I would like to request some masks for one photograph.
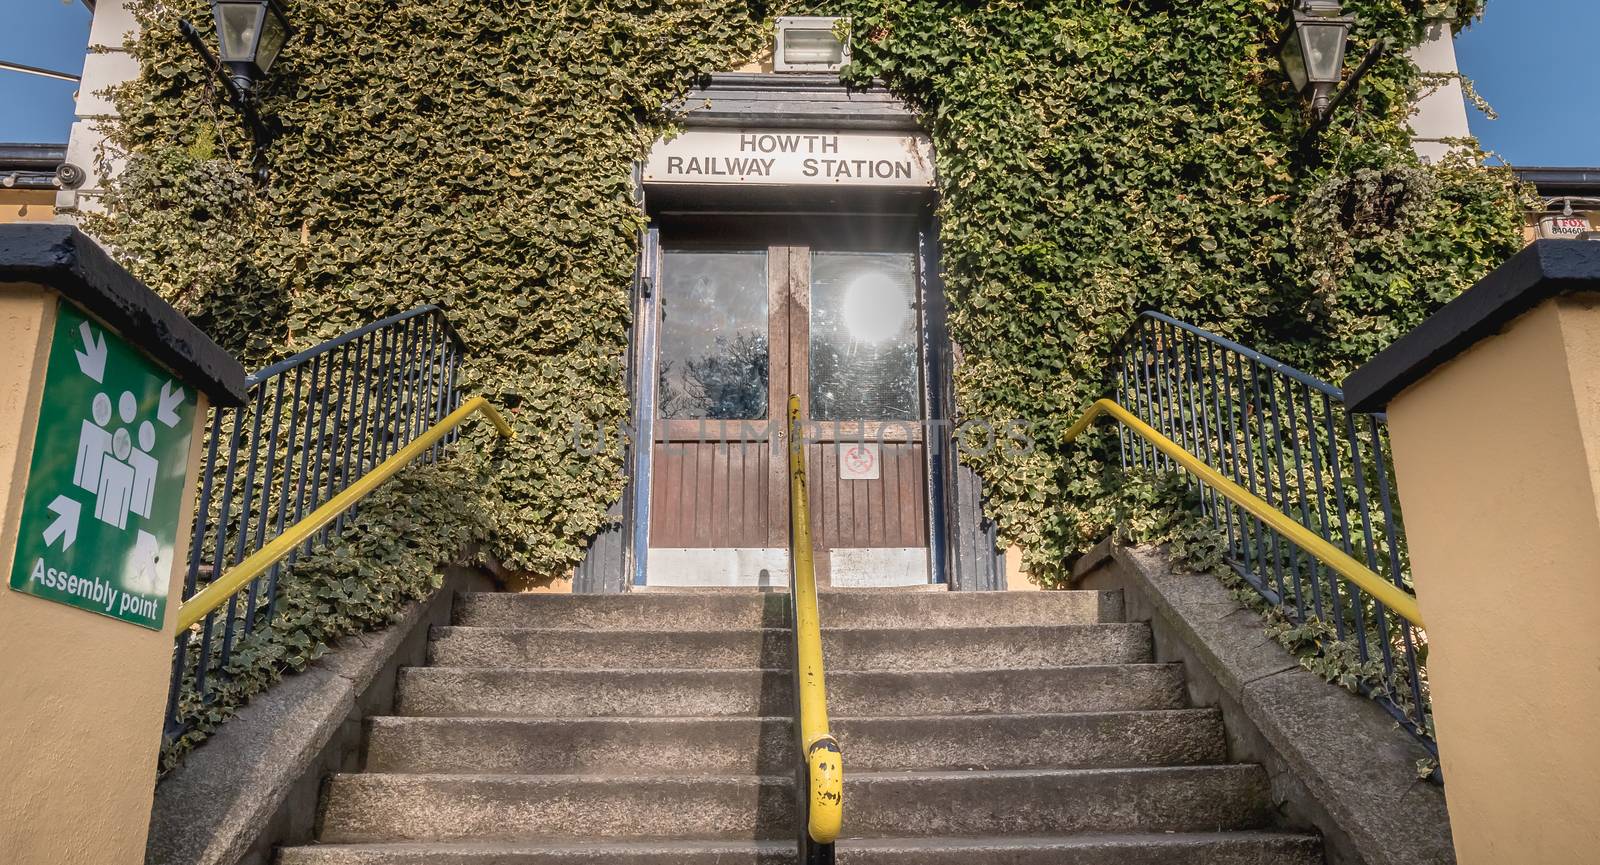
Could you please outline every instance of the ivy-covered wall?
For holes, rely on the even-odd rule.
[[[1520,195],[1509,175],[1462,164],[1422,168],[1411,154],[1404,119],[1422,84],[1402,50],[1421,34],[1423,0],[1348,0],[1362,21],[1355,51],[1382,37],[1396,44],[1311,152],[1296,147],[1307,121],[1273,57],[1281,0],[836,0],[772,5],[741,0],[295,0],[289,12],[299,28],[273,72],[263,106],[283,127],[264,155],[265,181],[252,178],[247,137],[176,30],[178,15],[206,24],[206,0],[140,0],[142,76],[122,89],[113,141],[134,156],[97,228],[133,270],[254,366],[393,311],[432,301],[444,305],[471,347],[464,385],[509,408],[519,437],[506,445],[473,435],[475,483],[457,507],[480,515],[486,551],[512,568],[548,575],[572,566],[624,483],[616,455],[582,456],[570,446],[574,420],[616,426],[628,409],[621,373],[637,227],[629,170],[670,122],[659,108],[702,74],[739,65],[766,44],[772,14],[799,12],[852,15],[856,61],[847,78],[883,80],[921,113],[936,145],[953,333],[964,349],[957,385],[967,415],[1061,426],[1104,387],[1109,348],[1140,308],[1158,307],[1335,379],[1470,284],[1519,245]],[[1107,529],[1095,502],[1111,481],[1090,451],[1060,449],[1046,440],[1031,456],[981,461],[1003,537],[1027,549],[1031,570],[1045,580]]]
[[[1023,548],[1030,573],[1048,583],[1058,578],[1069,557],[1107,534],[1105,494],[1118,483],[1092,448],[1061,449],[1054,439],[1106,385],[1112,346],[1142,309],[1155,308],[1216,331],[1336,381],[1518,249],[1521,192],[1508,171],[1477,168],[1475,158],[1424,168],[1412,153],[1406,120],[1425,83],[1403,51],[1420,40],[1429,6],[1421,0],[1346,0],[1345,8],[1360,18],[1350,64],[1380,38],[1393,46],[1319,140],[1303,151],[1304,104],[1279,69],[1274,49],[1285,4],[1279,0],[988,2],[847,2],[826,5],[853,16],[856,79],[879,76],[921,110],[935,143],[941,180],[944,262],[953,337],[965,350],[956,381],[964,412],[981,419],[1034,421],[1043,447],[1021,459],[1000,451],[978,460],[1003,537]]]
[[[754,52],[762,31],[750,8],[735,0],[544,3],[459,0],[297,0],[287,6],[298,31],[274,68],[262,107],[283,128],[264,153],[265,183],[253,180],[248,139],[235,112],[219,103],[212,79],[178,33],[179,15],[210,31],[207,0],[142,0],[136,53],[144,73],[116,99],[122,116],[113,140],[134,155],[98,231],[125,256],[131,268],[252,367],[390,313],[428,302],[443,306],[470,348],[462,386],[506,408],[518,435],[503,448],[485,434],[472,440],[479,448],[499,448],[476,498],[459,506],[491,515],[491,554],[510,569],[545,575],[569,569],[623,487],[617,459],[579,455],[570,444],[575,419],[615,427],[628,411],[621,373],[637,230],[643,222],[632,202],[631,163],[647,151],[665,122],[660,108],[696,76]]]

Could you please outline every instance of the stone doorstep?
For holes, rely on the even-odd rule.
[[[789,603],[786,593],[661,592],[600,595],[523,594],[466,594],[458,601],[453,624],[477,627],[650,631],[730,631],[788,627]],[[1120,599],[1115,593],[1069,592],[1017,593],[989,592],[908,592],[896,590],[856,590],[848,592],[824,591],[819,597],[822,619],[829,628],[926,628],[1046,625],[1121,621]]]
[[[1153,547],[1126,548],[1107,541],[1100,543],[1073,566],[1072,585],[1100,589],[1124,589],[1128,621],[1149,621],[1155,637],[1157,662],[1182,662],[1194,705],[1217,705],[1222,711],[1233,761],[1261,763],[1270,775],[1274,794],[1292,823],[1316,827],[1323,834],[1328,865],[1447,865],[1455,862],[1444,789],[1416,778],[1416,762],[1430,755],[1376,703],[1321,680],[1265,634],[1261,619],[1236,601],[1212,576],[1179,573],[1163,550]]]
[[[837,854],[840,865],[970,865],[981,858],[1017,865],[1193,865],[1322,865],[1321,851],[1314,836],[1242,831],[1129,835],[1018,836],[947,839],[896,838],[839,840]],[[795,860],[793,841],[654,841],[634,842],[504,842],[364,844],[328,844],[284,849],[278,865],[791,865]]]
[[[787,629],[634,632],[530,628],[485,628],[456,626],[434,629],[430,665],[557,669],[788,669],[792,637]],[[825,628],[821,634],[829,671],[1049,667],[1083,664],[1141,663],[1149,661],[1150,635],[1144,624],[1107,623],[1009,627],[915,629]]]

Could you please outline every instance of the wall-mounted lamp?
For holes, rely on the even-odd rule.
[[[1284,70],[1299,93],[1311,96],[1313,115],[1318,119],[1330,112],[1333,96],[1342,80],[1347,41],[1355,23],[1354,17],[1344,16],[1339,0],[1299,0],[1290,13],[1288,27],[1280,46],[1279,55]]]
[[[275,0],[211,0],[220,53],[214,56],[196,27],[186,20],[179,19],[180,29],[185,38],[221,81],[229,101],[243,114],[250,126],[259,150],[271,136],[256,110],[256,89],[266,76],[293,31],[282,6]]]
[[[1344,65],[1349,37],[1357,22],[1354,17],[1344,15],[1340,0],[1293,0],[1294,4],[1289,13],[1286,31],[1279,45],[1279,55],[1284,71],[1299,93],[1310,97],[1313,125],[1305,137],[1308,144],[1326,127],[1336,109],[1354,90],[1387,48],[1383,40],[1377,41],[1348,80],[1344,79]]]
[[[213,8],[220,49],[220,61],[226,65],[235,84],[246,93],[252,93],[257,82],[266,76],[292,31],[282,7],[274,0],[213,0]]]
[[[776,43],[774,49],[774,72],[822,72],[837,71],[850,61],[850,48],[848,40],[837,35],[842,22],[848,22],[848,18],[807,16],[782,16],[776,20]]]

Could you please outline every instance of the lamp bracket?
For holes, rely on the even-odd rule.
[[[222,64],[206,45],[197,28],[185,19],[179,18],[179,28],[186,41],[200,56],[206,65],[216,76],[223,88],[227,100],[244,118],[251,131],[255,149],[258,156],[271,136],[271,133],[257,111],[254,93],[240,84],[234,77],[229,74]]]

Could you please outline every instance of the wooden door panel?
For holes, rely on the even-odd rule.
[[[651,495],[652,515],[648,542],[654,547],[689,548],[734,548],[782,546],[786,542],[787,498],[782,499],[784,510],[772,508],[770,443],[764,442],[656,442],[657,469]]]
[[[809,442],[806,448],[813,536],[817,547],[824,550],[842,547],[891,548],[926,546],[928,534],[923,497],[923,449],[921,443],[885,443],[880,446],[881,462],[880,478],[873,480],[849,480],[840,478],[837,442]]]
[[[770,455],[774,444],[768,419],[775,394],[785,387],[787,309],[775,291],[775,278],[787,271],[787,250],[701,244],[665,250],[661,280],[661,339],[655,366],[665,396],[659,402],[653,447],[658,467],[652,484],[649,547],[695,550],[769,548],[786,536],[773,526],[778,506],[788,506],[771,476],[776,467]]]

